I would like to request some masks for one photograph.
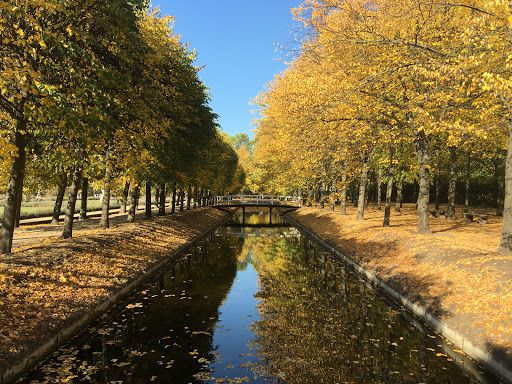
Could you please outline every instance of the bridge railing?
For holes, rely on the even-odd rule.
[[[285,196],[263,195],[231,195],[227,196],[216,196],[214,199],[214,206],[225,205],[231,205],[235,206],[248,205],[260,205],[264,206],[275,205],[287,205],[295,207],[300,207],[302,202],[300,198],[292,196]]]

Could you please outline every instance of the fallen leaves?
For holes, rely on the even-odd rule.
[[[474,329],[479,329],[474,341],[483,346],[487,343],[508,350],[512,349],[512,328],[510,312],[512,305],[512,288],[509,283],[512,273],[512,257],[499,255],[497,251],[500,235],[501,221],[493,216],[488,225],[468,224],[461,219],[453,221],[442,219],[431,219],[432,236],[417,235],[417,216],[412,205],[405,205],[401,215],[392,217],[392,227],[382,228],[382,211],[367,209],[365,221],[355,221],[354,208],[349,208],[349,213],[346,217],[330,211],[304,207],[293,216],[323,238],[342,249],[344,253],[369,270],[377,272],[380,278],[409,297],[428,307],[450,325],[463,333],[475,334]]]
[[[48,336],[53,335],[62,328],[67,320],[84,314],[136,276],[149,268],[155,261],[160,260],[217,221],[224,213],[212,209],[192,211],[141,222],[136,225],[125,224],[119,225],[106,232],[101,230],[85,230],[80,232],[77,238],[70,241],[50,240],[30,249],[18,252],[12,256],[4,257],[0,263],[0,368],[16,363],[21,357],[45,341]],[[140,308],[138,303],[134,303],[132,308]],[[66,378],[62,377],[62,383]]]

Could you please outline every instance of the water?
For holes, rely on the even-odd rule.
[[[258,226],[269,221],[268,215],[248,214],[245,222],[252,227],[242,227],[240,217],[235,217],[230,227],[220,228],[212,237],[174,264],[157,280],[140,289],[128,299],[19,381],[23,383],[314,383],[475,383],[479,381],[455,364],[451,358],[458,355],[446,348],[445,343],[427,328],[420,331],[402,309],[390,306],[365,282],[293,228],[285,227],[277,216],[273,217],[271,229]]]

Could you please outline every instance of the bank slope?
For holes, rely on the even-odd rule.
[[[494,365],[493,371],[502,370],[501,375],[507,375],[512,382],[512,295],[512,257],[496,254],[499,222],[492,222],[488,226],[436,219],[432,221],[433,235],[419,235],[415,227],[417,219],[413,208],[405,209],[403,215],[394,217],[394,225],[389,228],[382,228],[382,211],[369,210],[364,221],[355,221],[354,211],[343,217],[337,212],[312,208],[304,208],[288,216],[315,234],[323,241],[367,271],[369,277],[374,276],[399,295],[426,316],[431,316],[431,323],[438,328],[445,327],[446,336],[452,331],[451,341],[468,354],[487,365]]]
[[[108,230],[81,231],[76,239],[51,241],[4,258],[0,261],[0,384],[7,382],[75,333],[152,274],[157,271],[170,259],[176,256],[190,244],[226,220],[229,214],[209,207],[135,223],[118,225]]]

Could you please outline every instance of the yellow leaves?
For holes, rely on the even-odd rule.
[[[470,142],[484,141],[494,148],[502,148],[502,138],[508,133],[501,117],[512,111],[512,55],[503,55],[510,43],[510,33],[503,28],[503,20],[512,18],[507,1],[476,1],[483,12],[474,12],[463,6],[455,6],[448,9],[433,4],[428,22],[423,19],[417,0],[400,1],[380,0],[370,16],[365,2],[356,0],[332,0],[329,7],[324,7],[318,2],[311,0],[294,10],[294,14],[316,32],[316,38],[304,44],[300,57],[275,79],[258,99],[262,117],[258,124],[258,144],[256,152],[264,164],[265,157],[273,161],[264,170],[271,176],[285,172],[284,185],[291,187],[292,179],[303,178],[314,180],[324,176],[344,143],[350,144],[348,158],[356,157],[359,150],[394,144],[412,148],[415,135],[426,135],[440,140],[444,145],[455,146]]]

